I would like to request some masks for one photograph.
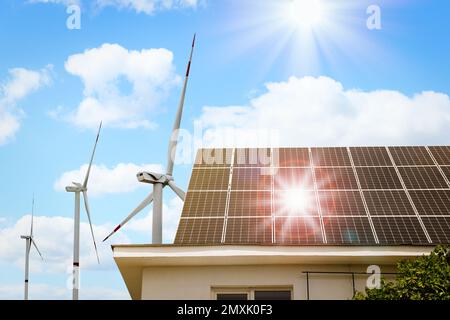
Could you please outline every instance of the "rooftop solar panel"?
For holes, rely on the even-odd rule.
[[[232,176],[232,190],[271,190],[272,186],[272,175],[269,175],[259,168],[234,168]]]
[[[394,168],[392,167],[358,167],[356,169],[360,183],[361,183],[361,188],[366,190],[375,189],[402,189],[402,185],[400,180]]]
[[[202,219],[180,219],[180,220],[175,240],[175,243],[204,244],[221,243],[222,234],[223,230],[224,218],[209,218],[205,219],[201,218]]]
[[[275,244],[301,244],[306,245],[311,244],[323,244],[323,238],[322,236],[319,218],[291,217],[279,217],[275,219]]]
[[[200,150],[191,177],[175,241],[178,244],[273,244],[305,245],[397,245],[408,244],[421,245],[450,244],[450,147],[352,147],[348,148],[291,148],[269,149],[212,149]]]
[[[374,235],[371,229],[369,221],[367,217],[328,217],[324,219],[324,227],[327,240],[327,244],[347,244],[358,245],[371,244],[375,243]]]
[[[311,151],[313,163],[316,166],[329,166],[333,167],[340,166],[346,166],[351,167],[351,162],[346,148],[338,147],[334,147],[332,148],[312,148]]]
[[[444,178],[441,174],[437,167],[400,167],[398,169],[400,173],[407,189],[430,189],[449,188]]]
[[[364,191],[364,196],[371,216],[384,216],[415,215],[414,210],[409,200],[405,191],[401,190],[393,190],[389,191],[383,190],[377,191]]]
[[[273,153],[274,157],[277,161],[279,167],[306,167],[310,166],[309,148],[278,148],[280,149],[275,149]]]
[[[184,217],[223,217],[225,212],[227,193],[226,191],[222,191],[214,192],[209,191],[205,192],[188,192],[185,199],[184,208]]]
[[[317,184],[317,188],[320,190],[327,190],[331,189],[338,190],[358,190],[358,186],[357,181],[352,168],[315,168],[315,176]]]
[[[428,244],[427,238],[423,230],[417,217],[372,217],[374,226],[381,244]]]
[[[432,147],[429,147],[429,149],[439,165],[450,165],[450,146],[436,146]]]
[[[201,168],[197,169],[193,169],[189,185],[188,190],[192,191],[207,190],[222,190],[226,191],[228,188],[230,169],[224,169],[214,168],[210,169]]]
[[[392,166],[392,162],[387,151],[385,147],[351,147],[350,150],[355,166]]]
[[[232,191],[230,194],[230,198],[228,212],[228,216],[247,216],[245,217],[254,216],[266,216],[270,217],[272,214],[272,195],[270,191]]]
[[[283,190],[292,188],[310,190],[314,190],[313,177],[311,168],[275,168],[273,177],[274,185],[274,190]]]
[[[257,218],[245,217],[243,218],[228,218],[227,223],[225,237],[225,243],[234,244],[247,244],[268,243],[272,243],[272,218]]]
[[[441,169],[446,177],[449,182],[450,180],[450,166],[441,166]]]
[[[354,215],[361,216],[366,215],[364,204],[359,191],[319,191],[319,200],[321,207],[321,211],[323,216],[347,216]]]
[[[434,165],[433,161],[425,147],[389,147],[389,150],[396,165],[399,166],[411,165],[415,166],[420,165]]]
[[[423,217],[422,219],[425,226],[430,236],[433,243],[443,243],[447,244],[450,243],[450,216],[446,217]]]
[[[450,190],[415,190],[409,192],[414,203],[418,211],[421,216],[434,215],[446,215],[450,216]]]

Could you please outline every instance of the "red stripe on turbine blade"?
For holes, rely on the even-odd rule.
[[[73,266],[79,267],[79,262],[75,262],[74,261]]]
[[[121,228],[121,225],[118,225],[114,230],[113,232],[115,232]]]
[[[186,77],[188,77],[190,72],[191,62],[192,61],[189,61],[187,70],[186,75]]]

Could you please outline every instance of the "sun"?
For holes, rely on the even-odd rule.
[[[287,5],[285,10],[287,20],[295,27],[300,28],[313,28],[318,25],[323,21],[324,17],[324,8],[323,4],[321,0],[291,0]]]
[[[289,215],[302,216],[309,215],[311,210],[312,204],[314,200],[311,196],[310,192],[308,192],[302,189],[297,189],[293,188],[289,189],[283,191],[282,198],[278,200],[280,201],[281,207],[283,213]]]

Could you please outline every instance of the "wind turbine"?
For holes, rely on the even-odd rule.
[[[82,192],[83,197],[90,228],[98,263],[100,263],[94,234],[92,226],[87,193],[87,187],[91,168],[97,145],[102,125],[102,123],[100,123],[96,139],[90,161],[83,184],[77,182],[73,182],[71,186],[67,186],[66,189],[67,192],[71,192],[75,194],[74,226],[74,243],[73,266],[73,290],[72,294],[73,300],[78,300],[79,292],[79,254],[80,232],[80,195]]]
[[[42,255],[37,246],[33,238],[33,230],[34,208],[34,196],[33,194],[32,207],[31,222],[30,235],[25,236],[23,235],[22,234],[21,238],[26,240],[25,262],[25,271],[24,292],[24,300],[28,300],[28,295],[29,275],[29,257],[32,243],[34,247],[35,247],[41,258],[43,261],[43,259]]]
[[[147,183],[153,185],[153,191],[102,241],[105,241],[115,233],[137,214],[153,202],[152,244],[162,244],[162,214],[163,192],[164,187],[168,186],[184,201],[186,193],[175,184],[173,176],[174,160],[176,152],[177,143],[184,103],[191,65],[193,53],[195,45],[196,36],[194,33],[190,55],[183,87],[179,104],[168,148],[168,157],[166,174],[147,172],[141,172],[136,175],[139,182]]]

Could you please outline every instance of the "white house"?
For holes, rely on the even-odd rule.
[[[436,244],[450,244],[450,147],[354,147],[348,148],[293,148],[261,149],[205,149],[199,151],[190,181],[174,244],[160,245],[113,245],[113,251],[115,260],[133,299],[300,299],[351,299],[355,293],[377,285],[381,275],[388,280],[395,277],[396,265],[400,260],[413,258],[430,253]]]

